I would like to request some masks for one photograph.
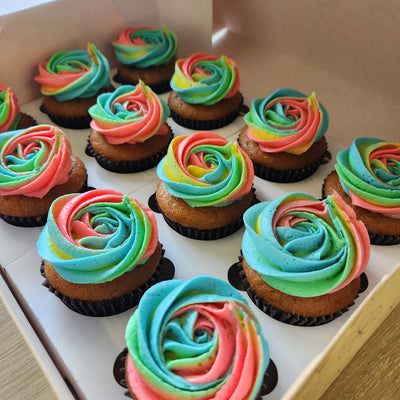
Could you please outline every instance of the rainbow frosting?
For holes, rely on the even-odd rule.
[[[377,139],[360,137],[353,140],[350,147],[339,152],[337,156],[337,161],[335,168],[337,172],[343,189],[349,196],[353,204],[367,210],[379,213],[389,217],[400,218],[400,143],[392,143]]]
[[[54,96],[56,100],[61,102],[77,98],[88,98],[97,94],[99,90],[110,85],[110,69],[108,61],[102,53],[98,50],[94,44],[88,42],[87,50],[62,51],[54,54],[48,62],[43,62],[39,64],[39,75],[34,78],[41,86],[41,91],[44,96]]]
[[[220,57],[210,55],[203,53],[196,53],[185,59],[180,59],[175,62],[175,71],[170,83],[171,87],[179,96],[183,100],[188,103],[195,104],[212,105],[223,99],[232,97],[239,91],[240,79],[239,71],[235,62],[224,54]]]
[[[184,135],[174,138],[170,144],[166,155],[157,166],[158,177],[162,180],[167,190],[171,195],[182,199],[192,207],[211,206],[217,206],[226,205],[249,193],[253,184],[254,172],[252,163],[246,153],[241,149],[237,143],[231,143],[226,139],[212,132],[201,131],[190,135]]]
[[[162,65],[168,63],[176,55],[178,47],[178,42],[175,33],[162,26],[161,30],[150,27],[127,28],[122,31],[118,39],[112,42],[117,59],[123,64],[133,66],[139,68],[143,68]]]
[[[166,103],[140,80],[137,86],[125,85],[121,86],[113,92],[103,93],[97,97],[97,103],[88,110],[92,118],[90,125],[93,130],[104,135],[108,143],[115,145],[123,143],[128,143],[132,144],[144,142],[146,140],[155,135],[165,135],[169,131],[166,120],[171,113]]]
[[[187,281],[179,280],[164,281],[153,286],[143,296],[136,311],[127,324],[126,335],[128,354],[126,367],[128,383],[138,400],[179,399],[193,399],[248,400],[257,398],[269,360],[269,352],[267,342],[263,337],[258,322],[242,296],[229,284],[216,278],[204,276],[199,276]]]
[[[321,202],[312,196],[301,192],[292,192],[279,197],[272,201],[262,202],[251,207],[244,214],[245,231],[242,242],[243,256],[250,267],[257,271],[270,286],[286,294],[302,297],[313,297],[340,290],[363,272],[368,264],[370,253],[370,245],[368,233],[364,224],[356,218],[354,211],[336,192]]]
[[[17,130],[2,133],[0,136],[0,195],[21,195],[40,198],[44,197],[54,186],[62,184],[68,181],[71,168],[71,146],[66,136],[59,128],[48,125],[38,125],[27,129]]]
[[[16,129],[20,119],[20,109],[18,103],[17,98],[15,94],[10,87],[0,83],[0,133]]]
[[[258,144],[261,150],[267,153],[287,152],[297,155],[302,154],[308,150],[314,143],[324,135],[328,127],[329,121],[328,114],[326,110],[318,101],[314,92],[309,97],[297,91],[284,88],[276,91],[267,98],[253,99],[251,110],[245,115],[244,119],[248,127],[247,134],[249,138]]]
[[[151,210],[141,204],[136,200],[113,190],[98,189],[79,194],[71,194],[58,197],[52,204],[49,210],[47,222],[37,242],[38,253],[42,258],[51,263],[59,275],[64,279],[74,283],[84,284],[91,283],[95,284],[113,280],[137,266],[146,262],[149,256],[153,254],[158,242],[158,231],[155,218]]]

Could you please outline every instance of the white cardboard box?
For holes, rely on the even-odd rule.
[[[397,32],[393,19],[398,12],[393,0],[386,2],[373,16],[365,9],[360,18],[360,4],[372,6],[372,1],[335,2],[321,7],[320,2],[308,0],[298,4],[286,1],[252,1],[244,3],[239,1],[139,0],[57,0],[57,1],[0,18],[0,48],[7,57],[0,65],[0,81],[13,87],[24,111],[31,114],[41,123],[49,123],[47,117],[39,111],[40,97],[39,87],[32,79],[37,73],[37,64],[56,51],[63,49],[84,48],[90,40],[107,55],[112,65],[114,59],[110,43],[125,26],[158,25],[164,23],[178,34],[181,57],[201,51],[230,55],[238,63],[242,79],[241,90],[249,107],[253,97],[264,97],[279,87],[291,87],[306,93],[315,90],[330,114],[330,125],[327,135],[329,147],[333,155],[356,136],[371,136],[398,141],[397,118],[399,109],[398,94],[392,80],[399,64],[399,53],[391,53],[390,42]],[[90,318],[73,313],[41,285],[42,279],[39,272],[40,259],[34,245],[42,228],[24,229],[0,223],[1,254],[0,261],[5,277],[13,292],[1,280],[0,293],[38,359],[56,392],[63,399],[68,398],[69,390],[63,379],[68,379],[79,398],[97,399],[124,398],[122,388],[116,384],[112,374],[113,361],[124,346],[124,329],[132,311],[106,318]],[[400,246],[382,247],[372,246],[372,256],[366,272],[369,280],[368,290],[361,294],[349,311],[336,320],[324,326],[309,328],[287,326],[268,317],[251,304],[260,321],[279,375],[277,387],[265,399],[296,398],[314,399],[318,397],[400,299],[397,288],[400,282]],[[188,278],[203,273],[226,279],[228,268],[238,260],[242,230],[228,238],[213,242],[200,242],[181,237],[167,227],[158,215],[161,242],[166,250],[165,256],[175,262],[176,278]],[[84,161],[89,171],[89,184],[96,187],[109,187],[135,196],[144,203],[154,191],[157,178],[154,170],[132,175],[118,175],[103,170],[83,152],[89,131],[65,130],[71,141],[74,153]],[[288,191],[300,190],[319,197],[323,179],[333,167],[332,162],[323,166],[310,178],[298,184],[273,184],[255,178],[256,193],[260,200],[271,199]],[[241,117],[216,132],[234,141],[243,124]],[[171,123],[176,135],[191,132]],[[357,336],[356,331],[368,321],[364,336]],[[214,35],[211,50],[211,33],[214,25]],[[354,344],[349,347],[349,336]]]

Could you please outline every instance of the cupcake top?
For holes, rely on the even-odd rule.
[[[65,101],[77,98],[86,98],[94,96],[101,89],[110,85],[110,69],[108,61],[102,53],[98,50],[94,44],[88,42],[87,50],[62,51],[54,54],[49,61],[40,63],[39,66],[39,75],[34,78],[41,85],[41,91],[44,96],[54,96],[57,101]]]
[[[383,214],[388,217],[400,218],[400,143],[390,143],[379,139],[359,137],[353,140],[350,147],[339,152],[337,156],[337,161],[335,168],[338,174],[342,188],[349,196],[353,204],[370,211]]]
[[[162,65],[168,63],[176,55],[178,47],[178,42],[175,33],[171,31],[163,25],[160,30],[153,27],[126,28],[121,33],[118,40],[112,42],[115,52],[117,58],[122,64],[129,65],[139,68],[143,68]]]
[[[319,139],[324,135],[328,127],[329,121],[328,114],[326,110],[318,101],[314,92],[309,97],[297,91],[284,88],[276,91],[267,98],[253,99],[251,110],[245,115],[244,119],[248,127],[247,134],[249,138],[257,143],[262,151],[269,153],[285,152],[297,155],[304,153]]]
[[[71,146],[65,134],[58,127],[47,125],[39,125],[24,129],[5,132],[0,135],[0,195],[21,195],[40,198],[44,197],[54,186],[62,184],[68,181],[71,167]]]
[[[239,91],[240,79],[239,71],[235,62],[230,58],[224,55],[220,57],[210,55],[202,53],[196,53],[185,59],[180,59],[175,62],[175,71],[170,83],[171,87],[179,96],[183,100],[188,103],[195,104],[212,105],[223,99],[232,97]]]
[[[168,133],[169,129],[165,122],[170,113],[170,111],[166,103],[140,80],[137,86],[125,85],[121,86],[113,92],[103,93],[97,97],[97,104],[93,105],[88,111],[92,118],[90,125],[93,130],[104,135],[108,143],[113,144],[129,143],[133,144],[143,142],[151,137],[155,135],[164,135]]]
[[[356,219],[354,211],[336,192],[323,201],[301,192],[295,192],[281,196],[274,200],[257,204],[248,209],[244,215],[245,231],[242,243],[243,255],[250,267],[257,271],[269,285],[286,294],[302,297],[313,297],[337,291],[345,286],[362,273],[368,264],[370,253],[370,245],[368,233],[363,223]]]
[[[167,154],[160,162],[157,167],[157,175],[163,182],[167,190],[171,195],[182,199],[192,207],[211,206],[221,206],[229,204],[250,192],[254,178],[254,172],[252,162],[246,154],[237,143],[231,143],[226,139],[212,132],[200,131],[187,136],[183,135],[174,138],[170,143]]]
[[[20,119],[20,109],[18,103],[17,98],[15,94],[11,89],[11,88],[1,83],[0,84],[0,133],[16,129]]]
[[[126,330],[126,338],[128,350],[127,365],[128,383],[138,400],[159,398],[178,399],[216,399],[256,399],[269,361],[269,350],[256,318],[239,292],[227,283],[216,278],[204,276],[199,276],[188,281],[178,280],[165,281],[152,286],[143,296],[136,311],[128,322]]]
[[[155,218],[151,210],[141,204],[136,200],[113,190],[97,189],[80,194],[76,193],[62,196],[54,200],[49,210],[47,222],[39,238],[37,245],[38,252],[41,257],[51,263],[59,275],[66,280],[78,284],[99,283],[113,280],[126,272],[147,261],[148,257],[153,254],[158,242],[158,231]]]

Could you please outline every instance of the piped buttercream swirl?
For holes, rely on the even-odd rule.
[[[0,83],[0,133],[16,129],[20,119],[20,109],[18,103],[17,98],[15,94],[10,87]]]
[[[92,118],[90,125],[92,129],[104,135],[108,143],[113,144],[129,143],[133,144],[143,142],[151,137],[155,135],[164,135],[168,133],[168,127],[165,122],[170,114],[167,104],[146,85],[141,80],[137,86],[125,85],[118,87],[114,92],[104,93],[97,97],[97,103],[88,110]]]
[[[370,257],[370,245],[368,233],[364,224],[356,219],[354,211],[336,192],[323,201],[316,200],[313,196],[298,192],[293,192],[279,197],[275,200],[256,204],[246,211],[244,215],[245,231],[242,242],[242,251],[247,263],[262,276],[269,285],[282,292],[298,297],[313,297],[337,291],[345,286],[364,271]]]
[[[69,174],[71,167],[71,146],[66,136],[59,128],[48,125],[39,125],[25,129],[5,132],[0,135],[0,195],[22,195],[41,198],[45,196],[54,186],[65,183],[69,178]]]
[[[196,53],[185,59],[180,59],[175,62],[175,71],[170,83],[172,89],[187,103],[196,104],[211,105],[216,103],[223,99],[232,97],[239,91],[240,81],[239,69],[234,61],[230,58],[224,55],[220,57],[210,55],[203,53]]]
[[[99,90],[110,85],[110,69],[108,61],[104,55],[98,50],[94,44],[88,42],[87,50],[62,51],[54,54],[48,62],[43,62],[39,64],[39,75],[34,78],[41,86],[41,91],[44,96],[54,96],[57,101],[66,101],[77,98],[88,98],[97,94]]]
[[[329,121],[328,114],[325,108],[319,103],[314,92],[309,97],[297,91],[290,89],[280,89],[275,92],[266,98],[253,99],[251,110],[245,115],[244,119],[248,127],[247,133],[249,138],[257,143],[262,151],[269,153],[284,152],[300,155],[309,149],[314,143],[324,135],[328,127]]]
[[[262,335],[260,326],[243,297],[229,284],[219,279],[205,276],[199,276],[188,281],[176,280],[162,282],[150,288],[143,296],[136,311],[128,322],[126,330],[126,340],[129,353],[127,360],[128,383],[139,400],[174,399],[192,399],[249,400],[257,397],[269,359],[268,345]]]
[[[37,245],[38,252],[42,258],[51,263],[61,277],[71,282],[83,284],[92,283],[101,283],[115,279],[136,266],[144,263],[149,256],[153,254],[158,242],[158,231],[155,218],[151,210],[141,204],[136,200],[113,190],[98,189],[79,194],[71,194],[59,197],[52,204],[49,211],[47,222],[39,238]]]
[[[246,153],[241,149],[237,143],[231,143],[226,139],[212,132],[200,131],[187,136],[183,135],[173,139],[169,146],[167,154],[160,162],[157,167],[157,175],[163,182],[167,190],[171,195],[182,199],[192,207],[226,205],[233,201],[237,200],[250,192],[254,178],[254,172],[252,163]]]
[[[400,218],[400,143],[391,143],[378,139],[361,137],[353,140],[350,147],[339,152],[337,156],[337,161],[335,168],[339,176],[340,182],[344,190],[350,197],[353,204],[367,210],[383,214],[388,217]]]
[[[162,65],[167,63],[176,55],[178,47],[178,41],[175,33],[163,26],[160,30],[152,27],[126,28],[122,31],[118,39],[112,42],[115,52],[117,58],[122,64],[129,65],[139,68],[143,68]]]

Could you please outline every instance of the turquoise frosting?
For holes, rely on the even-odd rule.
[[[224,341],[218,335],[221,327],[232,329],[232,338],[228,339],[229,347],[235,347],[235,341],[240,331],[247,332],[248,322],[257,336],[256,341],[253,335],[252,349],[259,357],[259,361],[255,358],[256,370],[250,378],[254,380],[251,395],[245,398],[254,399],[258,393],[269,361],[269,350],[258,323],[241,294],[225,281],[213,277],[199,276],[189,280],[172,280],[159,283],[150,288],[141,299],[138,308],[129,321],[126,328],[126,340],[129,353],[137,369],[146,381],[157,386],[163,393],[180,398],[202,399],[219,392],[230,378],[235,362],[235,351],[233,351],[233,359],[228,361],[229,368],[220,378],[201,383],[194,383],[172,370],[176,367],[188,368],[193,371],[192,367],[214,359],[216,353],[229,354],[228,348],[218,348]],[[245,375],[245,371],[240,370],[239,375]]]
[[[284,194],[272,201],[262,202],[251,207],[244,214],[245,231],[242,242],[243,255],[247,263],[262,276],[267,283],[280,291],[294,296],[311,297],[327,293],[335,289],[357,269],[357,276],[369,260],[369,241],[365,226],[360,221],[355,222],[355,215],[348,209],[349,215],[342,208],[344,204],[338,204],[339,199],[332,196],[321,202],[312,196],[299,192]],[[285,220],[291,222],[281,223]]]
[[[162,29],[147,28],[129,29],[129,28],[122,33],[118,41],[112,43],[114,47],[116,57],[122,64],[129,65],[139,68],[146,68],[152,66],[158,66],[168,63],[176,54],[178,46],[178,42],[175,33],[163,27]],[[138,38],[140,43],[134,44]]]
[[[351,146],[341,151],[337,155],[337,161],[335,168],[338,174],[342,188],[349,196],[351,195],[354,203],[358,206],[385,214],[394,217],[400,218],[400,143],[394,143],[383,141],[379,139],[361,137],[353,140]]]
[[[37,242],[37,249],[40,256],[51,264],[62,278],[71,282],[83,284],[90,283],[101,283],[112,280],[130,270],[135,266],[144,263],[149,255],[149,250],[153,251],[157,241],[157,227],[152,213],[138,203],[127,197],[111,191],[95,190],[80,194],[72,194],[59,197],[52,204],[49,211],[47,222]]]
[[[35,78],[42,86],[42,94],[56,97],[57,101],[65,101],[77,98],[88,98],[97,94],[99,90],[110,85],[110,69],[108,61],[104,55],[98,50],[94,44],[89,44],[87,50],[62,51],[54,54],[47,63],[45,69],[39,68],[39,76]]]

